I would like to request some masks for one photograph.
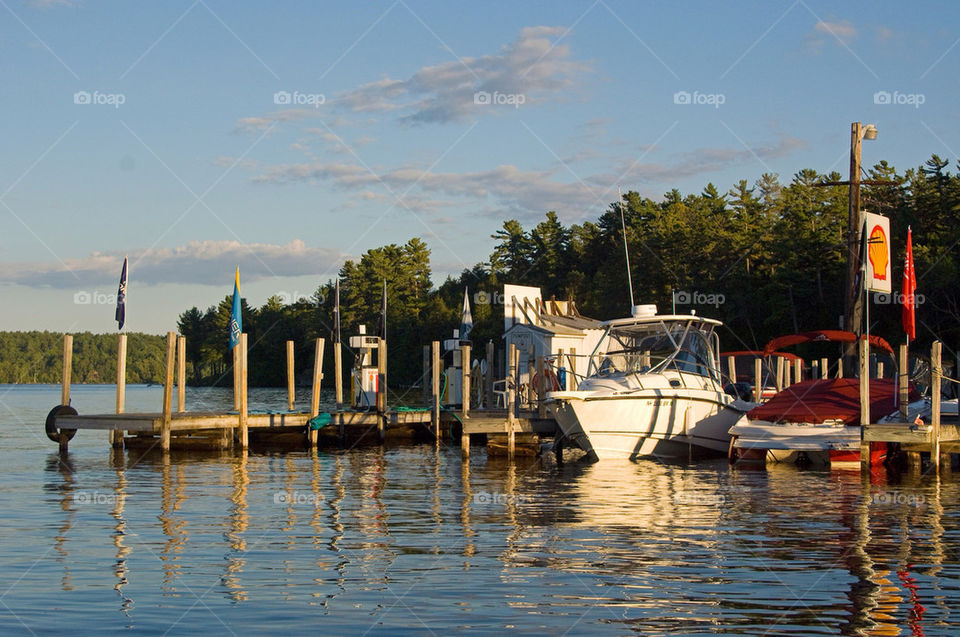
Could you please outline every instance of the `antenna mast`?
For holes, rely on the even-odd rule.
[[[630,311],[632,316],[634,306],[635,304],[632,283],[632,278],[627,241],[625,225],[623,199],[620,187],[618,185],[618,190],[619,204],[624,245],[629,290],[630,292]]]

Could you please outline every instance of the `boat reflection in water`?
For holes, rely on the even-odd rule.
[[[110,583],[118,593],[109,610],[127,626],[162,632],[181,614],[205,630],[215,630],[221,619],[236,632],[286,604],[334,632],[372,625],[411,631],[501,630],[508,626],[548,632],[571,629],[664,633],[889,634],[922,632],[950,619],[960,576],[948,539],[957,535],[956,513],[945,512],[941,501],[957,502],[957,484],[934,477],[807,471],[780,464],[761,471],[729,466],[725,459],[684,465],[650,460],[554,465],[538,460],[512,462],[476,455],[465,463],[456,451],[430,447],[357,450],[331,454],[244,454],[207,457],[117,454],[109,466],[50,457],[45,474],[57,527],[51,538],[63,597]],[[159,607],[172,609],[170,618],[154,614]],[[105,507],[88,506],[93,492]]]
[[[946,558],[939,483],[916,476],[891,485],[883,469],[861,479],[860,471],[813,472],[782,464],[760,471],[745,469],[726,470],[723,462],[695,468],[652,461],[576,464],[560,469],[562,481],[528,493],[510,480],[501,481],[503,514],[517,525],[500,557],[504,563],[502,582],[512,590],[526,590],[551,577],[543,569],[568,573],[577,585],[552,597],[551,605],[576,607],[584,600],[594,605],[589,620],[626,625],[642,632],[707,632],[807,634],[811,631],[845,634],[921,634],[930,605],[940,604],[939,617],[951,614],[943,596],[931,594]],[[487,516],[489,508],[473,505],[473,510]],[[543,605],[517,601],[543,612]]]

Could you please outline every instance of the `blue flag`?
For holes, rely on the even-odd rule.
[[[461,316],[459,336],[460,340],[468,340],[473,327],[473,322],[468,295],[468,288],[465,287]]]
[[[230,331],[229,336],[229,346],[231,349],[239,344],[242,331],[241,300],[239,288],[239,268],[237,268],[235,278],[235,285],[233,293],[231,318],[229,326]]]
[[[125,256],[122,269],[117,296],[117,303],[115,315],[115,319],[118,323],[118,330],[122,330],[125,323],[125,310],[126,300],[127,280],[128,260]]]

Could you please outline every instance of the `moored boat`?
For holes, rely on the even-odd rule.
[[[608,321],[601,324],[606,330],[600,346],[606,350],[592,354],[590,372],[575,391],[548,392],[548,405],[566,439],[597,458],[634,458],[659,455],[681,457],[725,453],[729,446],[729,428],[754,404],[744,402],[725,392],[718,363],[719,343],[715,329],[722,325],[719,321],[694,315],[657,315],[655,306],[637,306],[633,317]]]
[[[785,389],[766,402],[751,409],[729,431],[731,436],[730,461],[776,462],[804,462],[831,466],[858,465],[861,461],[861,445],[862,437],[860,399],[860,378],[827,378],[800,382]],[[876,422],[897,409],[897,387],[894,379],[870,378],[869,383],[869,421]],[[821,331],[783,337],[770,342],[765,351],[797,343],[815,341],[856,342],[856,336],[849,332]],[[887,443],[870,443],[870,464],[880,464],[887,456]],[[892,349],[882,338],[870,336],[870,344],[892,355]],[[910,400],[918,400],[919,394],[911,387]]]

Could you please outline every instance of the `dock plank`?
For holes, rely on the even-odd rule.
[[[887,423],[883,424],[868,424],[864,429],[863,439],[867,442],[898,442],[904,444],[931,444],[933,428],[931,424],[918,425],[911,423]],[[960,425],[954,424],[941,424],[940,433],[940,442],[947,442],[960,441]]]

